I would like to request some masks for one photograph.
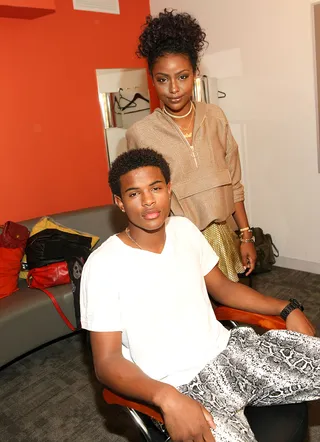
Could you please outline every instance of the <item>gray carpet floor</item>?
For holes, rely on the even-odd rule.
[[[95,379],[84,335],[80,333],[37,350],[0,371],[0,442],[106,442],[139,442],[143,439],[134,427],[125,411],[118,407],[106,405],[101,398],[101,388]],[[275,267],[271,273],[254,277],[254,287],[265,294],[285,298],[295,297],[304,303],[307,315],[315,323],[320,337],[320,275],[301,272]],[[309,442],[320,442],[320,402],[315,402],[309,405]]]

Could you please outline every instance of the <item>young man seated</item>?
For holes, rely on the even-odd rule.
[[[201,233],[188,219],[180,217],[168,217],[170,209],[170,167],[161,155],[148,148],[125,152],[114,161],[109,176],[109,183],[118,206],[128,216],[129,224],[126,230],[109,238],[89,258],[82,273],[81,292],[81,327],[90,331],[95,368],[98,379],[117,393],[156,406],[161,410],[167,430],[173,441],[240,442],[256,440],[243,413],[245,405],[270,405],[318,399],[320,395],[320,339],[314,337],[314,328],[300,309],[300,304],[265,296],[242,284],[231,282],[222,274],[217,265],[218,258]],[[210,303],[208,293],[216,301],[227,306],[268,315],[281,315],[286,318],[287,330],[272,330],[259,337],[251,328],[244,327],[229,331],[217,321]]]

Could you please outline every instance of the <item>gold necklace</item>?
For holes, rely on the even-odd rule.
[[[184,115],[180,116],[181,115],[174,115],[167,111],[166,107],[164,106],[163,110],[164,112],[165,113],[172,118],[177,119],[181,119],[186,117],[191,113],[194,108],[194,105],[192,101],[190,101],[190,108],[188,112]]]
[[[130,233],[130,229],[127,227],[125,230],[125,232],[128,237],[139,249],[143,250],[141,246],[133,239]]]
[[[125,230],[125,232],[128,237],[139,249],[144,250],[132,237],[130,233],[130,230],[128,226]],[[163,250],[164,244],[162,244],[161,248],[162,247]]]
[[[193,133],[193,129],[192,128],[191,132],[189,132],[187,131],[191,128],[190,127],[194,120],[193,116],[190,120],[189,124],[188,124],[187,128],[184,128],[180,127],[181,130],[186,139],[192,138]]]

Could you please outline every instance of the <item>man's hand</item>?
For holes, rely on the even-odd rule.
[[[194,400],[180,393],[176,390],[172,390],[162,401],[161,408],[166,428],[173,442],[185,442],[189,441],[198,442],[214,442],[215,440],[211,432],[211,428],[215,429],[215,425],[211,414],[200,404]]]
[[[305,334],[310,336],[314,336],[315,334],[315,329],[311,322],[308,319],[303,313],[300,309],[294,309],[288,316],[286,320],[286,326],[288,330],[294,331]]]

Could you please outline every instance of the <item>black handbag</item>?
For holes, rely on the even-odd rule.
[[[271,235],[267,233],[265,234],[260,227],[253,227],[252,230],[255,237],[255,246],[257,255],[257,259],[255,268],[253,272],[256,274],[265,272],[269,272],[272,268],[276,261],[275,257],[279,257],[279,252],[277,248],[273,243]]]
[[[66,261],[70,260],[73,257],[80,257],[86,260],[90,253],[91,245],[91,237],[84,236],[61,231],[57,229],[45,229],[30,237],[28,240],[25,252],[26,252],[28,267],[29,270],[57,262]]]

